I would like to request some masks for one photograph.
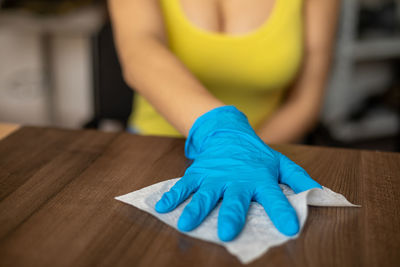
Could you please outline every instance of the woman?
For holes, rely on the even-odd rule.
[[[176,136],[183,135],[187,138],[185,146],[185,155],[194,161],[174,187],[162,197],[155,207],[158,212],[169,212],[195,191],[192,200],[184,209],[178,223],[178,228],[183,231],[190,231],[199,225],[214,207],[219,199],[223,198],[218,221],[218,236],[225,241],[232,240],[244,226],[247,210],[251,199],[262,204],[277,229],[285,235],[295,235],[299,229],[298,220],[295,212],[278,186],[278,182],[287,184],[296,192],[322,187],[300,167],[264,143],[284,143],[299,140],[314,124],[317,119],[329,66],[337,16],[338,1],[302,0],[248,0],[109,0],[109,4],[117,46],[125,80],[138,94],[130,124],[140,133]]]

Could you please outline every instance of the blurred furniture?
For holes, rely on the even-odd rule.
[[[60,101],[57,102],[56,95],[58,89],[56,83],[56,68],[55,64],[56,56],[60,56],[59,54],[55,55],[54,50],[54,40],[59,36],[83,37],[86,42],[89,49],[91,41],[91,36],[99,31],[105,20],[105,10],[103,5],[87,5],[79,8],[72,9],[65,13],[47,14],[38,14],[22,9],[16,9],[12,8],[0,9],[0,23],[1,27],[14,30],[23,34],[24,32],[35,33],[39,37],[40,45],[41,65],[42,63],[41,72],[43,76],[43,84],[45,96],[46,113],[48,117],[48,125],[60,125],[58,116],[58,105],[60,105]],[[86,90],[89,88],[80,88],[80,90]],[[43,5],[47,4],[43,2]]]
[[[367,9],[362,4],[366,1],[354,0],[343,0],[335,62],[332,79],[326,97],[322,117],[322,121],[331,138],[342,144],[354,145],[386,139],[391,145],[391,150],[400,150],[400,143],[394,139],[400,139],[400,118],[399,103],[400,79],[397,72],[400,67],[400,24],[400,1],[376,1],[375,8]],[[363,64],[367,64],[366,68]]]
[[[108,133],[92,130],[66,130],[36,127],[22,127],[11,135],[0,141],[0,200],[0,266],[203,266],[244,266],[221,246],[189,237],[166,225],[151,215],[129,205],[116,201],[114,197],[169,179],[183,175],[188,162],[184,156],[184,139],[133,135],[126,133]],[[310,207],[306,224],[298,238],[273,248],[249,266],[397,266],[400,261],[400,193],[400,153],[393,153],[292,145],[275,145],[274,148],[288,156],[298,163],[320,183],[345,196],[353,203],[360,204],[362,208],[330,208]]]
[[[0,140],[4,138],[13,132],[17,130],[20,126],[21,125],[16,124],[4,123],[0,122]]]

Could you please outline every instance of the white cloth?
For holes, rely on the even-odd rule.
[[[262,206],[255,202],[251,202],[248,213],[245,226],[242,231],[233,241],[227,242],[220,241],[217,234],[217,222],[220,203],[217,206],[207,217],[200,226],[192,231],[183,233],[193,237],[222,245],[232,254],[236,256],[242,263],[246,264],[260,257],[263,253],[267,252],[270,247],[279,245],[291,239],[295,239],[298,235],[291,237],[286,236],[280,233],[273,225]],[[191,197],[184,202],[171,212],[162,214],[156,212],[154,206],[164,193],[168,191],[176,182],[179,178],[164,181],[124,195],[114,198],[145,211],[153,215],[162,221],[176,229],[178,220],[184,207],[190,202]],[[325,187],[322,189],[314,189],[296,194],[288,187],[284,185],[280,185],[283,191],[296,211],[299,219],[301,230],[307,218],[307,205],[317,206],[354,207],[358,206],[349,202],[343,195],[336,193]]]

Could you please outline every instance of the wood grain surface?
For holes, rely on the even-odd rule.
[[[10,123],[8,123],[0,122],[0,140],[4,138],[8,135],[12,133],[13,131],[17,130],[20,126],[21,125]]]
[[[114,199],[115,197],[167,179],[182,176],[189,163],[184,156],[184,139],[139,136],[126,133],[112,133],[28,127],[23,127],[0,141],[0,266],[218,266],[240,266],[240,262],[222,247],[185,236],[146,213]],[[272,146],[287,155],[306,169],[312,177],[322,184],[345,195],[351,202],[362,205],[362,208],[320,208],[312,207],[304,229],[299,238],[273,248],[261,258],[247,266],[400,266],[400,154],[394,153],[288,145]]]

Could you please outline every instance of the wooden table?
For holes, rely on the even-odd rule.
[[[0,140],[6,137],[6,136],[10,134],[16,130],[21,126],[17,124],[5,123],[0,122]]]
[[[144,212],[113,199],[116,196],[168,179],[183,175],[187,162],[183,153],[184,139],[157,137],[145,137],[123,133],[108,133],[89,130],[82,131],[27,127],[22,127],[0,141],[0,266],[231,266],[240,266],[239,261],[220,246],[191,238],[180,233]],[[394,153],[288,145],[281,145],[273,147],[284,153],[301,165],[320,183],[344,195],[354,203],[361,204],[363,208],[310,208],[310,213],[304,229],[299,238],[272,249],[249,266],[400,266],[400,154]]]

